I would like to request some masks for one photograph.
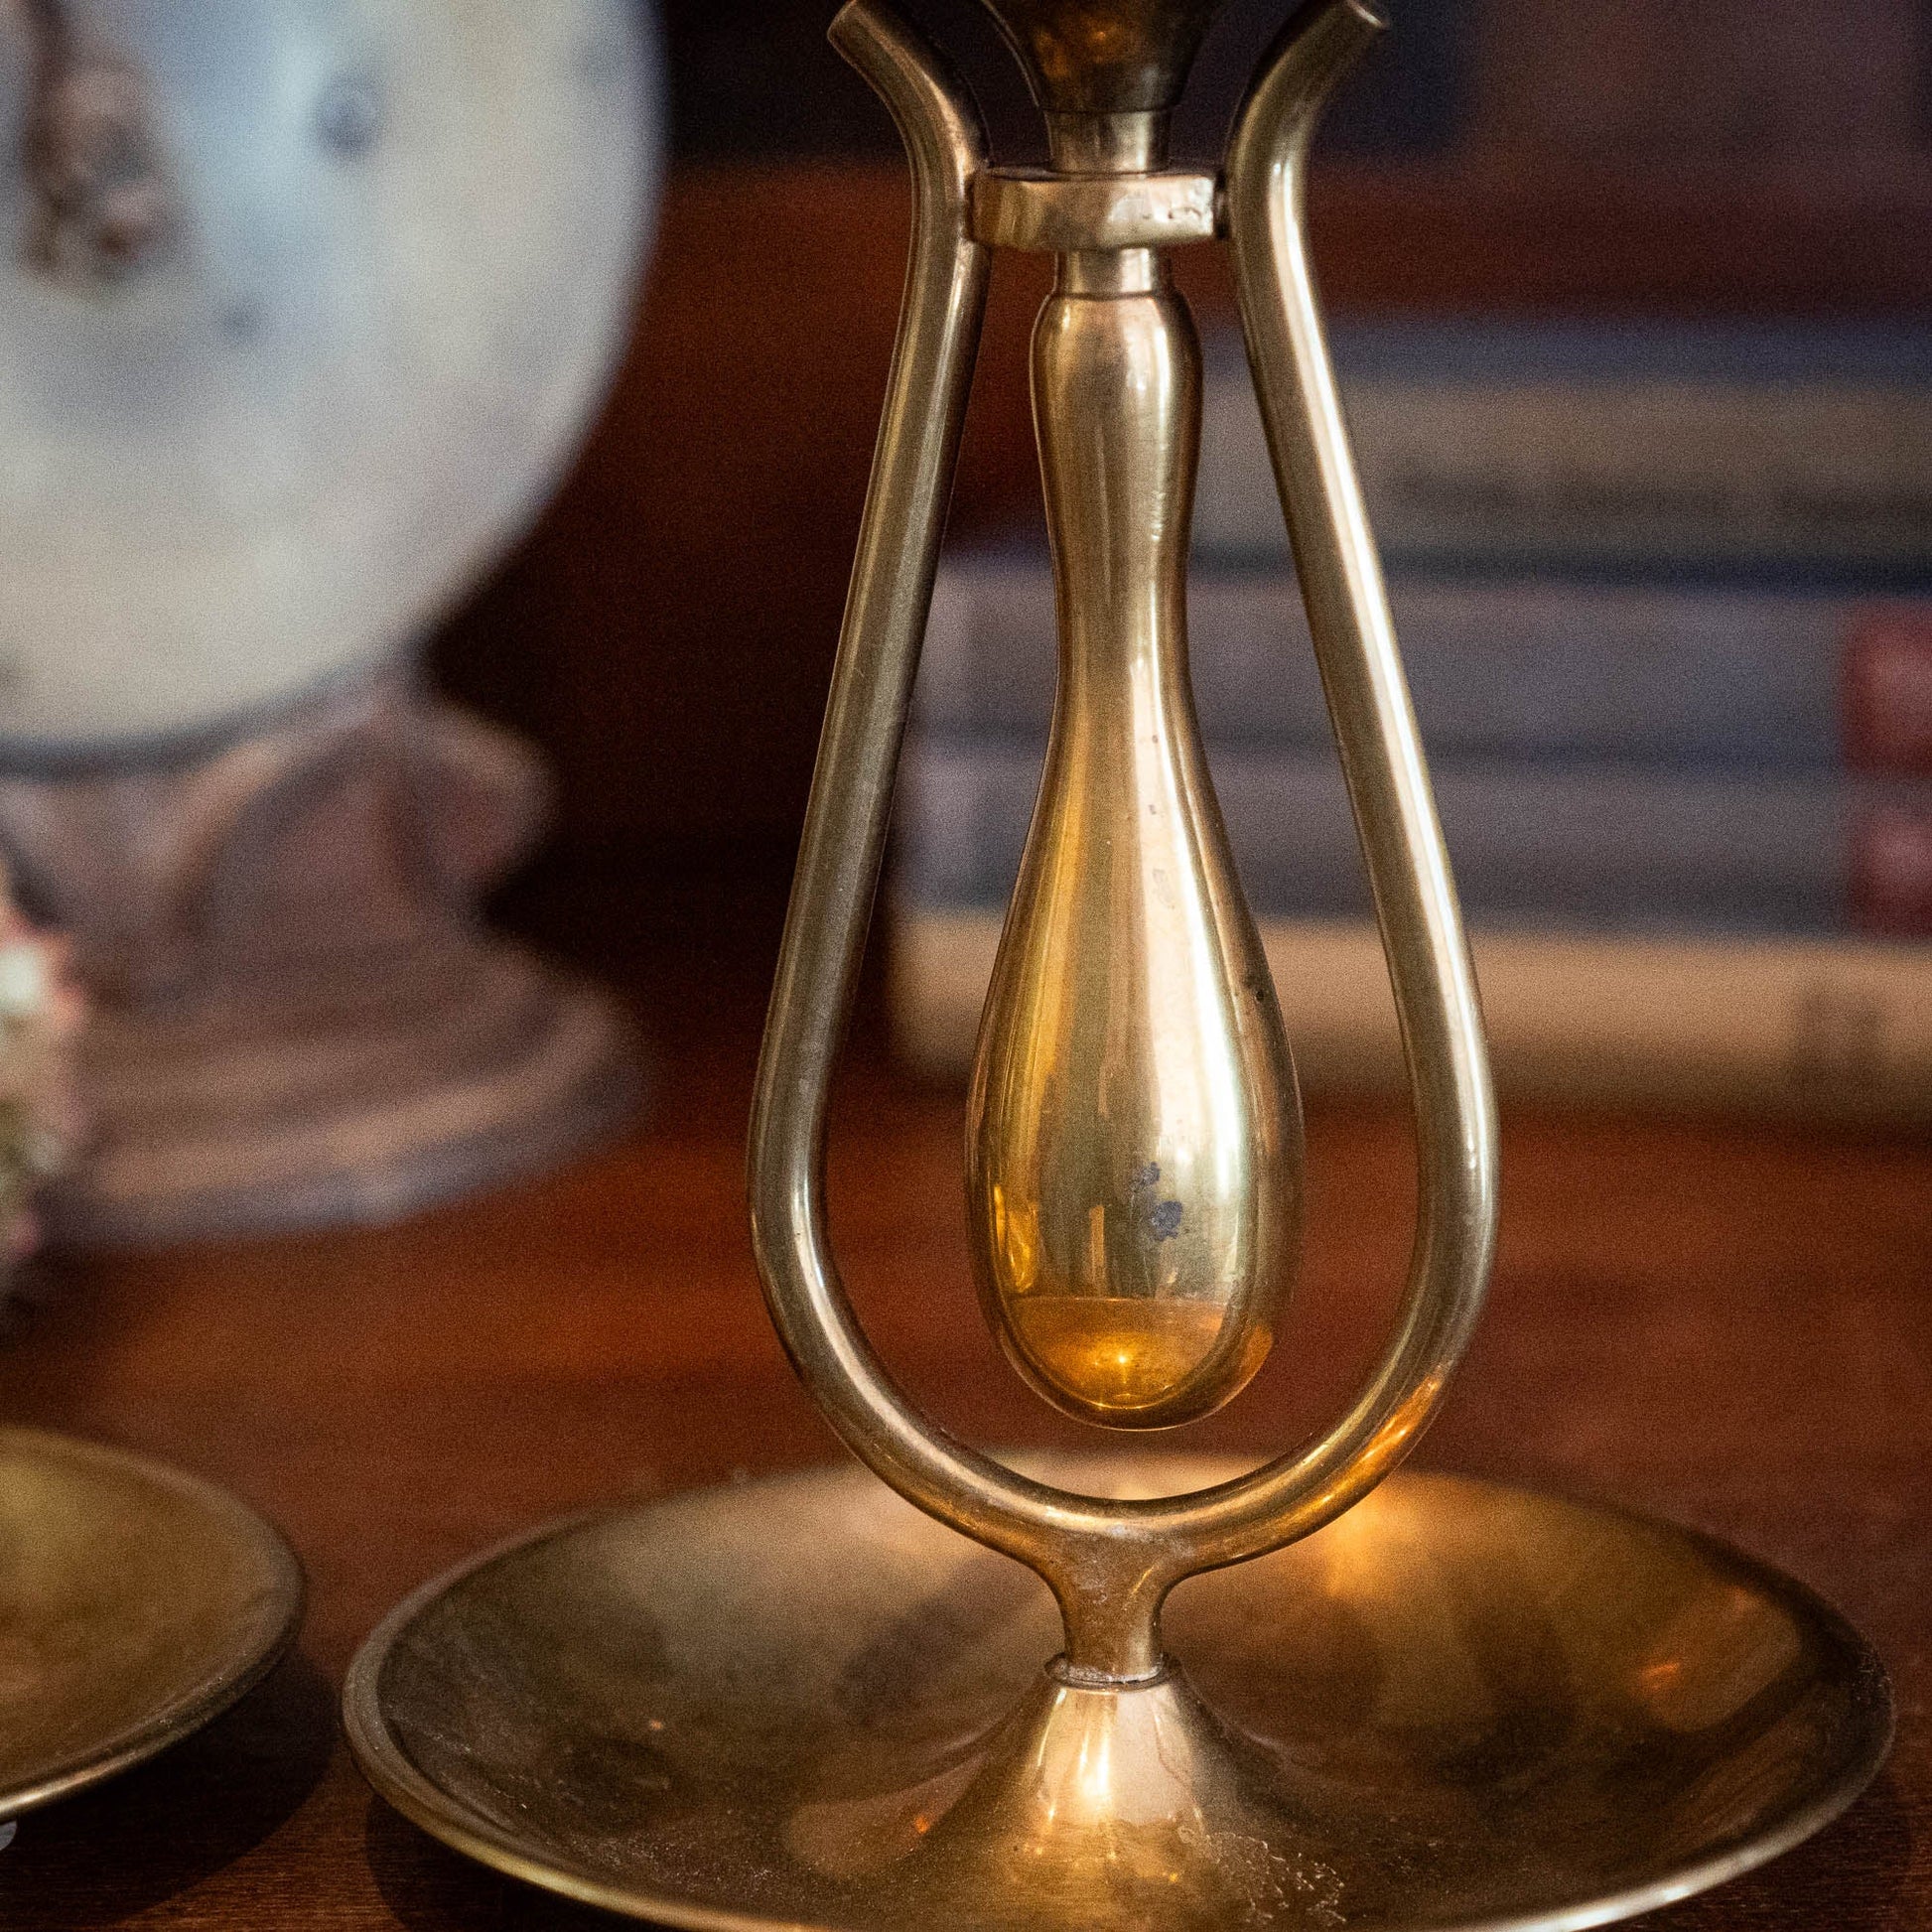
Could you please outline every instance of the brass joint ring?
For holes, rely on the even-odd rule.
[[[1217,179],[1211,173],[1179,171],[1122,176],[1070,176],[1016,169],[983,169],[973,178],[970,207],[971,237],[983,245],[1056,254],[1171,246],[1214,240],[1219,230]]]

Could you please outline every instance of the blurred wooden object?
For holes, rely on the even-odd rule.
[[[904,260],[907,191],[897,162],[885,166],[709,167],[674,175],[635,337],[614,400],[582,464],[542,525],[440,643],[439,669],[450,688],[537,738],[561,768],[566,846],[575,854],[636,858],[700,842],[788,844],[801,812],[887,373]],[[1922,315],[1932,310],[1932,167],[1921,163],[1843,174],[1713,169],[1638,175],[1573,166],[1470,162],[1467,166],[1333,164],[1315,177],[1312,217],[1324,294],[1338,311],[1849,314]],[[953,514],[956,529],[987,530],[1037,516],[1026,350],[1044,283],[1035,265],[1000,264]],[[1208,319],[1229,312],[1214,250],[1178,257],[1190,293]]]
[[[111,1438],[222,1480],[281,1521],[310,1570],[314,1603],[301,1658],[205,1738],[93,1797],[26,1821],[0,1863],[0,1919],[46,1932],[163,1924],[177,1932],[591,1931],[606,1921],[523,1892],[443,1853],[367,1793],[338,1740],[333,1688],[357,1641],[401,1594],[465,1556],[562,1510],[839,1456],[783,1360],[761,1308],[744,1224],[743,1137],[770,927],[722,945],[710,910],[699,930],[653,949],[635,989],[661,1031],[661,1098],[647,1132],[574,1170],[393,1229],[61,1264],[40,1317],[0,1355],[0,1401],[10,1419]],[[1423,1461],[1629,1502],[1730,1537],[1821,1588],[1878,1642],[1908,1718],[1888,1773],[1839,1826],[1745,1881],[1644,1922],[1656,1932],[1871,1932],[1932,1922],[1932,1732],[1915,1714],[1932,1694],[1932,1149],[1924,1143],[1547,1113],[1506,1119],[1501,1258],[1489,1313]],[[857,1300],[884,1355],[943,1421],[982,1443],[1086,1442],[1019,1386],[976,1314],[962,1229],[959,1099],[897,1081],[862,1044],[834,1114],[829,1186]],[[1215,1449],[1278,1449],[1334,1409],[1382,1334],[1404,1262],[1413,1158],[1406,1114],[1329,1106],[1310,1115],[1311,1236],[1304,1286],[1276,1356],[1241,1401],[1202,1428]]]
[[[483,931],[476,901],[532,845],[547,811],[547,785],[536,759],[506,735],[419,692],[405,672],[350,679],[262,727],[152,766],[0,775],[0,836],[25,903],[69,936],[92,1009],[75,1053],[86,1140],[44,1203],[50,1234],[63,1243],[144,1243],[336,1221],[381,1221],[557,1157],[615,1126],[634,1095],[627,1035],[609,1002]]]

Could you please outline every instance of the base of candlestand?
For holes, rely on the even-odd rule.
[[[1634,1515],[1456,1477],[1401,1473],[1329,1529],[1280,1555],[1182,1585],[1166,1617],[1177,1667],[1148,1685],[1100,1689],[1056,1676],[1057,1611],[1032,1575],[940,1528],[857,1468],[808,1473],[609,1511],[551,1527],[431,1587],[393,1612],[356,1658],[345,1693],[349,1741],[375,1788],[423,1829],[482,1863],[573,1898],[671,1926],[710,1928],[1130,1928],[1142,1932],[1249,1925],[1371,1928],[1578,1927],[1637,1913],[1732,1876],[1786,1850],[1844,1810],[1883,1760],[1893,1722],[1883,1671],[1861,1637],[1810,1591],[1715,1541]],[[1211,1459],[1025,1457],[1032,1471],[1106,1494],[1169,1494],[1234,1473]]]
[[[109,1448],[27,1430],[0,1430],[0,1821],[83,1791],[171,1747],[212,1721],[265,1675],[292,1642],[301,1618],[305,1590],[300,1566],[278,1533],[231,1495],[192,1476]]]

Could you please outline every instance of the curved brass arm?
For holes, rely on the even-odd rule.
[[[1310,141],[1325,99],[1386,24],[1366,0],[1328,0],[1292,23],[1237,118],[1226,174],[1226,212],[1248,351],[1325,692],[1373,895],[1403,1035],[1418,1133],[1421,1207],[1400,1328],[1390,1358],[1341,1430],[1361,1443],[1361,1459],[1341,1478],[1351,1501],[1391,1468],[1429,1419],[1479,1314],[1493,1256],[1498,1180],[1496,1122],[1477,990],[1382,578],[1335,386],[1309,259],[1304,197]],[[1389,1392],[1411,1391],[1391,1406]]]
[[[1237,254],[1258,367],[1304,384],[1301,414],[1280,394],[1267,398],[1306,580],[1325,587],[1310,601],[1372,870],[1415,1073],[1424,1148],[1424,1209],[1408,1306],[1387,1358],[1347,1414],[1321,1438],[1237,1481],[1190,1496],[1124,1503],[1071,1494],[1015,1474],[932,1426],[899,1393],[857,1324],[824,1233],[822,1176],[825,1101],[882,859],[894,777],[925,616],[984,294],[986,251],[970,239],[970,182],[985,161],[978,126],[931,52],[881,0],[852,0],[835,22],[833,40],[893,106],[914,166],[917,212],[904,314],[759,1076],[750,1146],[754,1240],[773,1320],[796,1369],[843,1441],[901,1495],[954,1528],[1033,1567],[1056,1593],[1066,1625],[1069,1670],[1116,1681],[1160,1671],[1159,1606],[1181,1578],[1276,1549],[1330,1522],[1395,1466],[1433,1410],[1469,1330],[1487,1270],[1494,1208],[1494,1129],[1474,989],[1380,584],[1313,313],[1300,238],[1300,166],[1314,119],[1369,16],[1340,0],[1298,22],[1240,121],[1229,188]]]

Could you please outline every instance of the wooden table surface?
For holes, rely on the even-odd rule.
[[[648,988],[659,1066],[650,1118],[627,1143],[554,1175],[388,1230],[55,1264],[42,1307],[0,1353],[5,1415],[136,1446],[227,1483],[281,1522],[308,1567],[314,1600],[299,1655],[205,1735],[98,1793],[27,1819],[0,1863],[0,1924],[51,1932],[109,1926],[470,1932],[611,1924],[469,1867],[371,1798],[340,1743],[334,1700],[353,1647],[395,1598],[472,1551],[559,1511],[836,1455],[765,1327],[743,1228],[742,1146],[762,972],[686,957]],[[1932,1925],[1932,1149],[1922,1143],[1685,1123],[1540,1115],[1505,1120],[1505,1218],[1491,1311],[1424,1461],[1535,1480],[1655,1509],[1727,1536],[1821,1587],[1879,1643],[1900,1694],[1901,1735],[1890,1768],[1851,1814],[1809,1846],[1725,1890],[1646,1920],[1659,1928],[1902,1928]],[[959,1096],[911,1089],[862,1047],[837,1107],[831,1210],[860,1302],[889,1360],[946,1422],[988,1443],[1071,1440],[1000,1363],[971,1307],[958,1197]],[[1408,1125],[1394,1112],[1323,1105],[1311,1114],[1313,1225],[1301,1301],[1262,1382],[1194,1438],[1203,1447],[1277,1448],[1334,1403],[1377,1342],[1407,1248]]]

